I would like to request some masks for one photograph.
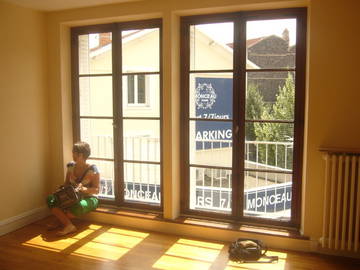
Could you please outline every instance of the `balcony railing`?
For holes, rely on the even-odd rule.
[[[247,193],[255,194],[255,204],[258,197],[256,190],[263,192],[266,187],[271,188],[277,185],[284,190],[291,184],[292,174],[291,166],[293,142],[279,142],[245,141],[245,198],[248,198]],[[190,180],[191,203],[194,209],[200,209],[227,212],[231,210],[231,169],[227,170],[204,168],[195,168],[195,177]],[[143,164],[137,168],[125,169],[125,199],[155,203],[160,203],[160,171],[153,168],[148,164]],[[160,160],[160,142],[158,138],[142,136],[124,138],[124,157],[131,160]],[[232,140],[197,140],[195,153],[213,155],[212,151],[216,148],[217,154],[221,151],[232,151]],[[94,136],[90,141],[93,157],[113,157],[113,138],[109,136]],[[114,171],[113,166],[105,166],[104,162],[94,161],[99,164],[101,175],[101,197],[114,198]],[[250,214],[259,212],[266,213],[270,209],[255,207],[255,209],[243,209]],[[282,210],[286,211],[285,202]],[[249,201],[251,207],[253,201]],[[270,212],[274,212],[273,207]]]

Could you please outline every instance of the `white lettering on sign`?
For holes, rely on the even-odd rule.
[[[264,207],[266,206],[278,204],[286,202],[291,202],[291,194],[290,192],[286,192],[286,193],[260,197],[249,199],[247,201],[247,209],[250,209]]]
[[[213,203],[213,199],[210,197],[197,196],[196,199],[196,206],[201,207],[211,207],[211,208],[215,207]],[[220,208],[225,209],[230,209],[230,201],[222,198],[221,200],[220,198]]]
[[[138,190],[132,189],[130,190],[126,188],[124,189],[125,193],[125,197],[128,199],[132,199],[137,200],[135,199],[142,200],[151,200],[157,202],[159,202],[160,195],[160,191],[159,193],[148,191]]]
[[[228,130],[217,130],[201,131],[203,132],[199,131],[196,134],[196,140],[216,140],[227,139],[231,139],[232,137],[232,130],[230,129],[226,129]]]
[[[198,118],[215,119],[230,119],[229,115],[228,114],[224,115],[215,113],[204,113],[201,115],[197,116]]]

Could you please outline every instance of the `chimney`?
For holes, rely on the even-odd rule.
[[[286,28],[285,28],[282,34],[282,38],[287,42],[287,46],[289,46],[289,30]]]
[[[111,43],[111,32],[107,33],[100,33],[99,36],[99,47],[102,47],[110,43]]]

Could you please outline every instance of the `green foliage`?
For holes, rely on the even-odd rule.
[[[283,87],[279,87],[279,91],[277,95],[276,102],[272,107],[271,110],[265,109],[263,111],[261,120],[293,120],[294,114],[295,89],[294,80],[290,72]],[[254,123],[254,128],[253,129],[257,140],[260,141],[287,142],[291,142],[293,139],[293,125],[281,123]],[[277,147],[274,145],[268,145],[267,150],[265,145],[259,146],[259,152],[260,162],[263,163],[284,168],[291,169],[292,165],[290,161],[292,154],[292,149],[287,148],[287,157],[285,161],[285,146],[281,145]]]
[[[250,84],[247,89],[246,98],[246,119],[261,119],[262,116],[266,107],[262,97],[258,90],[257,86],[252,84]],[[256,136],[254,127],[253,125],[251,126],[247,126],[245,135],[247,141],[252,141],[256,140]]]

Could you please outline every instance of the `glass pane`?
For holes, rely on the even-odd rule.
[[[244,216],[250,216],[271,219],[286,221],[290,220],[291,214],[292,186],[292,174],[274,173],[254,172],[245,171],[245,175],[244,206]]]
[[[295,68],[296,38],[296,19],[278,19],[275,20],[248,21],[246,26],[247,60],[247,69],[282,68]]]
[[[232,191],[231,184],[232,174],[231,170],[224,170],[222,169],[208,168],[190,167],[190,209],[199,210],[210,211],[222,213],[231,213],[231,197]]]
[[[152,164],[130,163],[124,162],[124,172],[125,188],[124,192],[125,200],[130,201],[136,201],[152,203],[156,204],[160,204],[161,196],[161,186],[160,165]]]
[[[136,30],[122,31],[122,72],[126,73],[129,72],[159,72],[160,54],[159,40],[160,38],[160,32],[158,28],[153,28],[151,29],[144,29]]]
[[[189,134],[189,141],[190,163],[200,165],[232,167],[232,123],[228,122],[210,121],[190,121]]]
[[[112,77],[108,76],[104,77],[80,77],[79,80],[80,104],[80,116],[113,116],[112,97]]]
[[[233,49],[234,26],[232,22],[227,22],[225,23],[218,23],[195,25],[190,26],[190,70],[212,70],[233,69]]]
[[[79,74],[87,74],[112,73],[112,33],[111,32],[107,33],[99,33],[83,35],[80,35],[78,39],[79,45]]]
[[[99,197],[103,198],[107,198],[114,199],[115,195],[114,184],[114,162],[110,161],[94,160],[89,159],[88,162],[90,164],[95,164],[99,170],[100,176],[100,186]]]
[[[113,121],[109,119],[80,119],[80,133],[81,140],[86,142],[90,144],[91,150],[91,157],[102,158],[114,158],[113,151]]]
[[[127,81],[123,83],[123,89],[125,89],[125,91],[123,95],[126,95],[126,92],[128,97],[127,99],[127,103],[130,104],[134,104],[135,102],[135,76],[125,76],[127,77]],[[126,89],[126,82],[127,84],[127,92]]]
[[[124,157],[125,161],[126,160],[151,161],[160,162],[160,120],[124,120],[123,123],[124,134],[123,135]]]
[[[189,101],[190,117],[193,118],[218,119],[232,119],[233,90],[233,80],[232,73],[214,73],[208,74],[202,73],[190,74]]]
[[[248,72],[247,75],[246,109],[246,119],[255,120],[288,120],[292,121],[294,118],[295,92],[295,83],[294,72]]]
[[[123,77],[122,83],[123,91],[123,117],[160,117],[160,88],[159,75],[127,75]]]
[[[245,168],[271,170],[280,170],[286,172],[291,172],[293,163],[293,143],[294,133],[293,124],[275,123],[246,123],[245,128],[246,139],[245,144]]]

